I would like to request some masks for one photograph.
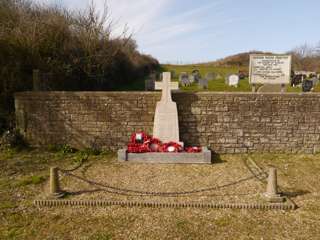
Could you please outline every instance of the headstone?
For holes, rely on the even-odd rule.
[[[318,80],[317,76],[313,75],[313,77],[311,79],[312,83],[313,81],[313,86],[316,86],[318,84]]]
[[[189,80],[188,74],[184,72],[182,72],[179,77],[179,81],[182,86],[190,86],[191,84]]]
[[[212,72],[210,72],[206,74],[205,77],[208,81],[215,80],[216,78],[216,74]]]
[[[305,92],[310,92],[312,90],[313,86],[313,81],[309,80],[305,80],[304,82],[303,80],[302,87],[302,91]]]
[[[246,78],[247,76],[248,78],[248,74],[244,71],[239,71],[238,76],[239,74],[239,79],[242,80]]]
[[[208,79],[204,78],[205,79],[201,78],[199,81],[199,86],[203,89],[208,89]]]
[[[294,75],[291,81],[291,86],[295,87],[296,86],[301,85],[303,81],[304,75]]]
[[[145,81],[145,90],[148,91],[153,91],[155,90],[156,74],[150,74],[148,78]]]
[[[291,59],[292,59],[291,55],[268,55],[254,54],[250,56],[250,78],[249,82],[252,84],[290,84],[291,70]]]
[[[239,76],[235,74],[233,74],[229,76],[227,81],[229,86],[238,86],[239,82]]]
[[[175,142],[180,143],[179,135],[179,131],[178,116],[177,107],[176,103],[172,101],[171,91],[172,89],[171,76],[170,72],[164,72],[163,75],[163,82],[161,82],[162,96],[160,102],[158,102],[156,108],[154,121],[153,136],[157,138],[163,142],[171,142],[171,141]]]
[[[195,79],[194,75],[189,75],[188,79],[189,79],[190,84],[194,83],[195,81]]]
[[[198,70],[194,70],[193,69],[192,74],[194,77],[194,82],[197,82],[198,83],[201,77],[200,71]]]
[[[173,69],[171,72],[171,76],[174,80],[176,77],[176,73]]]

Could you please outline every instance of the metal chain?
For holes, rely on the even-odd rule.
[[[160,196],[171,196],[188,195],[192,194],[199,193],[214,191],[224,188],[230,187],[252,179],[256,177],[257,176],[252,176],[240,179],[236,181],[226,184],[209,188],[205,188],[201,189],[188,191],[166,192],[143,191],[121,188],[96,182],[89,180],[79,176],[73,174],[68,171],[67,171],[60,169],[60,171],[66,175],[77,179],[85,182],[91,185],[92,185],[105,188],[114,190],[119,192],[123,192],[132,193],[143,195]]]

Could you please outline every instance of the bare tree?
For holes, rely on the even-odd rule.
[[[313,57],[318,53],[320,46],[320,42],[319,44],[316,48],[316,46],[313,46],[307,43],[304,44],[293,49],[292,52],[293,53],[297,56],[301,58],[312,57]]]

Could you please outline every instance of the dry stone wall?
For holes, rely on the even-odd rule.
[[[232,93],[193,93],[175,92],[172,99],[178,103],[178,109],[181,140],[187,145],[197,145],[206,146],[218,153],[237,153],[260,152],[315,153],[320,151],[320,94],[298,94],[294,93],[278,94]],[[43,146],[53,144],[68,144],[77,148],[98,147],[113,151],[126,146],[130,136],[135,131],[142,130],[152,133],[154,115],[156,102],[160,100],[160,93],[154,92],[22,92],[15,95],[16,116],[17,126],[31,144],[35,146]]]

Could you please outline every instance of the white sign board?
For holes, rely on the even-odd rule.
[[[290,84],[291,68],[291,55],[263,55],[255,54],[250,56],[250,80],[249,80],[251,84]]]
[[[239,83],[239,76],[234,74],[232,76],[231,74],[228,78],[228,85],[231,86],[237,86]]]

